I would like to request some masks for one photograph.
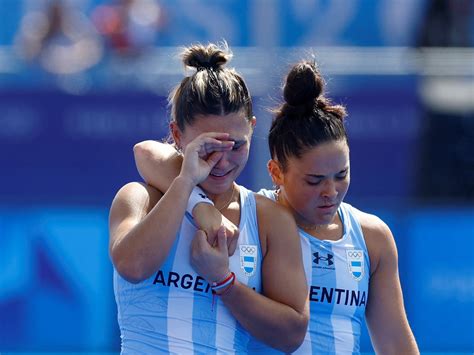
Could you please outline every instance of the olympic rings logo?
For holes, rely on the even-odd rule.
[[[362,252],[360,251],[348,251],[348,256],[351,257],[358,258],[362,257]]]
[[[240,248],[241,252],[252,254],[255,253],[255,247],[249,246],[241,246]]]

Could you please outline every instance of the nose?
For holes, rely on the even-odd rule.
[[[329,199],[334,199],[337,195],[336,182],[331,179],[327,179],[324,183],[323,189],[321,195],[325,198]]]
[[[229,164],[228,153],[229,152],[224,152],[222,156],[219,160],[214,167],[214,169],[223,169],[227,168],[228,164]]]

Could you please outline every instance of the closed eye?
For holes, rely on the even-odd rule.
[[[336,179],[340,180],[344,180],[347,177],[348,173],[348,169],[346,169],[340,172],[340,173],[336,175]]]

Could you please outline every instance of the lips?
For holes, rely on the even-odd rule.
[[[232,170],[227,171],[229,172],[212,172],[208,175],[211,177],[217,179],[221,179],[226,177],[230,174]]]
[[[229,173],[211,173],[209,174],[215,177],[222,177],[228,174]]]
[[[324,211],[328,211],[331,210],[337,206],[336,204],[329,204],[331,205],[326,205],[318,206],[318,208]]]

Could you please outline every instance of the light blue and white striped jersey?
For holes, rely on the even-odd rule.
[[[152,277],[137,284],[128,283],[114,269],[114,289],[118,310],[118,320],[121,332],[122,344],[122,353],[145,354],[171,353],[180,354],[246,353],[250,335],[234,318],[218,297],[213,300],[209,284],[193,270],[189,262],[190,256],[191,242],[196,231],[192,219],[186,216],[168,257],[163,265]],[[234,271],[238,280],[261,293],[261,267],[262,255],[259,241],[255,198],[254,193],[240,186],[241,215],[239,227],[240,232],[236,251],[230,259],[230,269]]]
[[[356,215],[356,209],[347,203],[342,203],[338,210],[344,229],[342,238],[336,241],[320,240],[299,229],[300,234],[305,272],[308,283],[310,307],[310,320],[308,328],[303,344],[293,354],[325,354],[330,353],[345,354],[360,353],[360,343],[361,325],[363,324],[368,297],[368,291],[370,272],[370,261],[362,230]],[[257,352],[276,352],[271,349],[263,350],[266,346],[252,339],[252,348]],[[275,195],[274,191],[261,189],[258,193],[275,200]]]

